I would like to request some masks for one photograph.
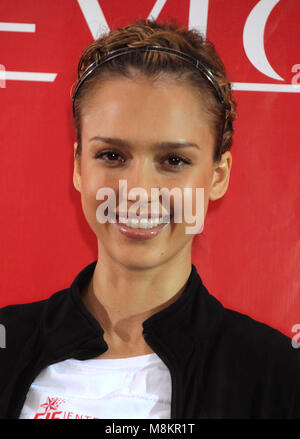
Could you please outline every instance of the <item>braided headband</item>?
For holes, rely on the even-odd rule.
[[[93,73],[96,68],[117,57],[134,52],[155,52],[166,53],[177,57],[189,63],[199,70],[200,72],[207,80],[213,88],[217,98],[222,105],[223,113],[223,121],[222,130],[220,134],[220,141],[222,141],[225,122],[226,108],[225,100],[222,92],[218,84],[215,80],[212,72],[210,68],[199,60],[183,52],[174,49],[158,46],[150,46],[146,45],[141,47],[133,48],[126,47],[110,52],[105,56],[89,65],[80,78],[80,73],[78,69],[78,81],[72,96],[73,110],[73,116],[75,116],[75,99],[79,89],[85,80]]]
[[[73,114],[75,114],[74,102],[79,89],[83,83],[93,72],[96,68],[113,59],[120,56],[133,52],[150,52],[148,51],[156,52],[167,53],[175,56],[191,64],[198,69],[214,88],[217,98],[224,107],[224,97],[217,82],[216,82],[210,69],[205,65],[198,60],[183,52],[168,48],[157,46],[143,46],[136,48],[131,48],[127,47],[119,49],[109,53],[101,59],[94,62],[85,70],[81,77],[79,77],[79,71],[78,74],[78,82],[75,89],[72,97],[73,105]]]

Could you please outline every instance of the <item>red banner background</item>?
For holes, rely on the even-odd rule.
[[[97,242],[82,213],[79,194],[72,185],[74,132],[72,126],[72,115],[70,93],[72,85],[76,79],[76,68],[81,51],[94,39],[77,0],[0,0],[0,23],[35,23],[35,32],[0,31],[0,63],[9,72],[44,72],[57,74],[53,82],[7,79],[0,91],[1,112],[0,135],[1,149],[0,174],[1,207],[0,306],[43,299],[60,289],[68,287],[77,273],[86,265],[97,258]],[[211,203],[205,225],[204,233],[193,248],[193,262],[209,291],[226,306],[249,315],[278,329],[291,337],[293,325],[300,323],[300,287],[299,272],[300,248],[300,149],[299,144],[300,94],[290,88],[286,91],[234,91],[238,105],[238,117],[232,150],[233,164],[229,188],[224,198]],[[300,18],[300,4],[298,0],[275,1],[265,26],[264,47],[270,65],[284,80],[274,79],[258,70],[248,57],[243,42],[243,34],[246,21],[254,7],[260,2],[255,0],[210,0],[207,19],[207,38],[212,40],[225,63],[230,78],[233,83],[291,84],[296,73],[291,69],[300,62],[299,22]],[[147,17],[155,4],[155,0],[98,0],[110,29],[127,24],[139,17]],[[190,0],[167,0],[160,13],[159,19],[174,17],[182,24],[189,26]]]

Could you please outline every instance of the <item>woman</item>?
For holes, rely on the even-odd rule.
[[[300,416],[299,352],[292,347],[289,339],[277,331],[242,314],[226,309],[207,291],[191,261],[192,241],[202,228],[209,201],[222,197],[227,190],[232,162],[231,148],[235,105],[224,67],[213,46],[196,32],[165,23],[140,20],[134,24],[111,32],[89,45],[83,53],[78,66],[79,80],[73,94],[73,110],[77,141],[74,146],[74,186],[80,192],[83,212],[98,241],[98,260],[84,268],[77,276],[71,286],[40,302],[1,309],[1,320],[7,330],[7,347],[2,353],[0,414],[4,418],[290,418]],[[188,217],[176,222],[176,213],[183,213],[184,203],[203,219],[194,233],[187,233]],[[169,192],[177,188],[177,197],[163,198],[163,191],[155,200],[153,188]],[[136,189],[141,189],[136,221],[132,220]],[[197,188],[204,189],[201,206],[197,205]],[[115,194],[107,205],[102,190]]]

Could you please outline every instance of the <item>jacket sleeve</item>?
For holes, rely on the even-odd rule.
[[[220,369],[219,373],[225,374],[224,384],[230,378],[231,386],[236,385],[241,406],[247,398],[250,404],[249,413],[250,417],[256,419],[300,419],[300,347],[296,347],[288,336],[269,326],[237,312],[230,310],[227,314],[227,328],[222,335],[224,339],[222,344],[226,347],[219,356]],[[229,384],[228,395],[231,394]],[[228,402],[230,406],[230,397]]]
[[[34,359],[37,342],[39,335],[40,301],[28,304],[20,305],[10,305],[0,309],[1,338],[0,355],[0,419],[6,418],[7,410],[16,387],[16,384],[24,369]]]

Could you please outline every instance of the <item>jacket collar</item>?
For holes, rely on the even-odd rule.
[[[152,343],[153,349],[158,342],[162,348],[175,352],[178,358],[188,355],[195,347],[195,341],[199,342],[204,340],[217,330],[221,322],[223,314],[223,308],[220,302],[209,294],[200,277],[195,266],[192,263],[190,274],[185,288],[179,298],[167,307],[153,315],[143,322],[144,334]],[[103,338],[103,329],[99,323],[91,313],[86,308],[81,298],[81,292],[84,285],[88,282],[92,275],[96,266],[97,260],[85,267],[76,277],[72,283],[70,288],[72,301],[76,309],[75,313],[71,311],[67,319],[76,318],[78,324],[81,329],[85,328],[84,334],[86,335],[84,344],[88,344],[87,339],[93,352],[96,350],[98,356],[108,348]],[[82,319],[78,319],[78,311],[81,318]]]

